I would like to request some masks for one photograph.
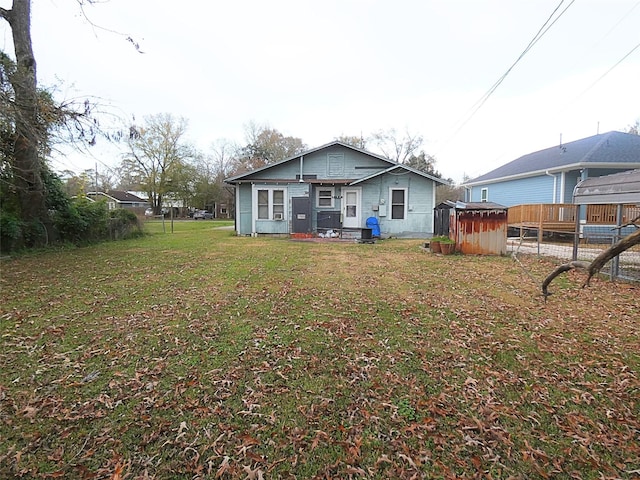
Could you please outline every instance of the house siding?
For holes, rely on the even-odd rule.
[[[247,174],[235,179],[237,208],[236,217],[236,227],[238,235],[263,234],[284,234],[292,232],[292,199],[296,197],[309,197],[311,206],[311,230],[317,231],[318,212],[330,212],[333,218],[338,217],[344,221],[343,196],[345,189],[360,191],[360,202],[359,223],[355,228],[364,228],[368,217],[377,217],[383,235],[398,236],[405,234],[427,236],[433,233],[433,215],[436,181],[404,168],[395,168],[393,163],[339,144],[335,144],[271,166]],[[285,218],[281,220],[258,220],[254,211],[257,207],[257,192],[259,188],[285,190]],[[405,189],[405,216],[400,219],[391,219],[391,189]],[[333,205],[320,208],[317,203],[317,190],[333,188]],[[362,182],[355,182],[361,178],[369,178]]]
[[[579,180],[589,177],[599,177],[634,169],[640,167],[640,136],[614,131],[551,147],[522,156],[466,183],[468,199],[475,201],[479,201],[483,187],[489,190],[489,200],[510,206],[523,204],[544,203],[573,203],[573,190]],[[554,177],[556,182],[554,191]]]
[[[357,179],[384,169],[388,167],[388,163],[360,152],[346,149],[335,146],[311,154],[303,155],[302,162],[303,176],[314,176],[318,179]],[[268,168],[268,173],[261,171],[249,176],[245,180],[270,178],[275,179],[284,179],[295,180],[300,174],[300,159],[296,158],[288,162]]]
[[[377,177],[367,182],[362,183],[363,189],[362,203],[363,207],[363,223],[369,217],[376,217],[380,225],[381,233],[388,235],[397,235],[414,232],[424,232],[431,235],[433,231],[433,212],[434,208],[433,181],[424,178],[412,173],[396,175],[391,174]],[[407,193],[406,204],[407,204],[405,219],[391,219],[391,199],[389,198],[391,189],[406,189]],[[374,211],[374,207],[378,207],[378,211]]]
[[[481,191],[484,187],[488,189],[488,201],[494,202],[508,207],[521,204],[553,203],[554,197],[553,192],[554,178],[548,175],[494,183],[485,185],[473,186],[471,190],[471,202],[481,202]],[[561,183],[558,175],[557,185]],[[556,199],[560,198],[556,195]]]

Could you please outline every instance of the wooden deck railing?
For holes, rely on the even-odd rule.
[[[538,227],[547,230],[551,230],[558,229],[562,231],[574,230],[575,227],[576,205],[572,204],[528,204],[509,207],[508,212],[508,223],[510,226],[531,227]]]
[[[509,207],[508,212],[508,224],[512,227],[526,227],[549,231],[558,231],[567,232],[575,230],[577,205],[573,204],[525,204]],[[587,205],[586,214],[586,223],[590,225],[615,225],[617,216],[617,205]],[[640,206],[632,205],[623,205],[622,224],[626,223],[640,215]]]
[[[617,205],[587,205],[587,224],[604,225],[615,225],[617,220]],[[632,220],[640,215],[640,206],[632,205],[622,205],[622,219],[621,223],[624,224]]]

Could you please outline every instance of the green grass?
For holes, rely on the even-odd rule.
[[[0,477],[38,478],[259,478],[347,478],[476,477],[633,478],[640,466],[639,302],[638,286],[599,281],[589,290],[580,289],[581,277],[573,272],[554,282],[555,295],[545,304],[536,285],[510,258],[438,256],[422,252],[419,240],[387,240],[375,244],[295,242],[279,238],[236,237],[219,222],[176,221],[173,226],[154,221],[145,223],[149,236],[79,249],[42,252],[2,261],[0,305]],[[522,258],[529,274],[541,280],[554,266],[534,258]]]

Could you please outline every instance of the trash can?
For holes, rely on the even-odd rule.
[[[380,228],[377,217],[369,217],[366,221],[366,227],[372,231],[372,237],[380,238]]]

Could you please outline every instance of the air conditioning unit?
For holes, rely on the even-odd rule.
[[[283,220],[283,214],[279,212],[278,213],[274,213],[274,220],[279,220],[279,221]]]

